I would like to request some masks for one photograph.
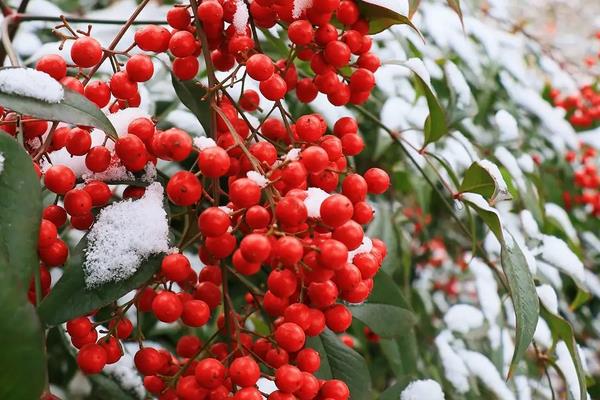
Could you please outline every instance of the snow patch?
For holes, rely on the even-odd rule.
[[[449,309],[444,316],[444,321],[450,330],[464,334],[468,333],[471,329],[476,329],[482,326],[484,321],[484,315],[479,309],[471,305],[465,304],[456,304]]]
[[[49,103],[60,103],[64,98],[64,90],[61,84],[48,74],[31,68],[7,68],[0,71],[0,92],[32,98]]]
[[[469,383],[468,379],[469,375],[469,371],[463,361],[452,348],[449,343],[452,338],[451,332],[443,331],[435,338],[435,343],[438,350],[444,371],[445,377],[460,394],[469,392]]]
[[[544,284],[536,287],[536,291],[539,298],[541,302],[548,311],[555,313],[553,314],[558,314],[558,301],[557,294],[551,286],[547,284]]]
[[[556,362],[558,366],[563,373],[566,381],[568,390],[574,399],[580,399],[580,390],[579,381],[577,375],[576,369],[568,349],[564,341],[558,341],[556,348],[556,354],[558,358]],[[589,393],[586,398],[589,399]]]
[[[547,235],[543,235],[543,243],[541,247],[541,255],[543,259],[563,272],[580,282],[583,283],[585,278],[583,264],[577,256],[568,246],[564,241],[556,237]]]
[[[313,2],[313,0],[294,0],[293,6],[292,15],[294,19],[297,19],[301,17],[302,13],[312,6]]]
[[[572,242],[578,243],[579,241],[576,231],[568,215],[564,209],[558,205],[553,203],[546,203],[544,208],[546,215],[549,219],[554,220],[565,233]]]
[[[167,252],[169,248],[168,241],[169,230],[166,213],[163,207],[163,187],[158,183],[154,183],[147,187],[144,196],[140,199],[134,201],[130,199],[116,203],[102,209],[95,223],[88,234],[88,246],[85,251],[86,257],[83,267],[85,274],[85,283],[88,288],[96,287],[109,282],[123,280],[133,275],[138,269],[141,263],[152,254]]]
[[[199,150],[203,150],[214,147],[218,147],[215,141],[211,138],[210,138],[202,136],[201,137],[197,137],[193,138],[193,143]]]
[[[5,157],[4,157],[3,153],[0,152],[0,175],[3,172],[4,168]]]
[[[492,362],[487,357],[480,353],[463,349],[458,353],[465,363],[471,374],[479,378],[482,383],[501,400],[516,400],[512,392],[501,377],[498,371]]]
[[[232,23],[235,28],[237,33],[244,33],[246,30],[249,18],[249,12],[247,6],[243,0],[238,0],[235,2],[236,10],[233,17]]]
[[[400,396],[400,400],[421,400],[425,399],[432,400],[444,400],[445,398],[444,394],[440,385],[436,381],[429,379],[424,380],[417,380],[412,382],[402,391]]]
[[[266,187],[269,183],[269,180],[264,176],[258,172],[254,171],[248,171],[246,175],[248,179],[249,179],[255,183],[260,187],[262,188]]]
[[[505,110],[499,110],[495,115],[494,119],[496,124],[498,127],[501,141],[513,141],[519,139],[519,133],[517,121],[515,119],[510,113]]]
[[[307,209],[308,217],[313,218],[320,218],[320,210],[322,203],[331,195],[319,188],[313,187],[309,187],[307,190],[307,196],[305,200],[304,198],[304,203]]]

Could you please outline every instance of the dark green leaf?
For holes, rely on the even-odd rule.
[[[117,383],[105,375],[98,374],[96,375],[91,375],[90,378],[92,385],[92,392],[91,397],[98,399],[125,400],[133,400],[138,397],[127,392]]]
[[[73,251],[63,275],[53,288],[49,295],[42,301],[38,310],[41,320],[50,326],[62,323],[70,319],[80,316],[107,305],[131,291],[141,286],[150,279],[159,268],[162,256],[154,256],[143,262],[135,274],[124,280],[110,283],[91,289],[86,288],[84,277],[84,271],[82,267],[84,260],[84,251],[87,245],[87,240],[85,236]]]
[[[533,338],[534,333],[537,325],[539,313],[539,302],[534,282],[525,257],[517,243],[509,232],[504,231],[505,240],[501,241],[502,245],[501,258],[503,270],[506,276],[512,301],[514,306],[516,318],[516,329],[515,348],[509,372],[510,377],[518,362],[524,355]]]
[[[322,379],[338,379],[343,381],[349,386],[352,400],[366,400],[371,399],[371,381],[369,371],[365,361],[362,356],[352,349],[341,342],[339,338],[327,328],[321,335],[308,338],[307,342],[307,346],[312,348],[319,352],[321,359],[321,365],[319,371],[317,371],[316,376]]]
[[[22,147],[9,135],[0,132],[0,151],[4,158],[4,166],[0,176],[0,314],[3,322],[0,331],[0,341],[4,347],[0,354],[0,399],[39,399],[45,385],[46,369],[43,345],[44,339],[40,324],[33,307],[28,301],[26,296],[32,271],[38,267],[37,242],[41,211],[41,193],[39,181],[30,158]]]
[[[3,250],[6,259],[10,264],[10,270],[6,272],[18,279],[23,286],[28,285],[32,273],[38,266],[37,245],[42,206],[40,181],[34,170],[32,161],[30,157],[14,138],[4,132],[0,132],[0,151],[4,158],[4,167],[0,177],[0,243],[5,245]]]
[[[564,341],[569,351],[576,370],[580,388],[580,399],[587,399],[587,392],[585,374],[578,351],[573,329],[569,323],[561,317],[549,311],[542,304],[541,309],[541,315],[547,323],[551,331],[554,343],[560,340]]]
[[[411,377],[405,377],[402,379],[398,379],[398,381],[387,389],[379,396],[379,400],[396,400],[400,399],[400,396],[402,392],[408,385],[411,381]]]
[[[38,99],[0,92],[0,105],[21,114],[52,121],[60,121],[68,123],[95,127],[101,130],[114,139],[117,139],[117,132],[105,114],[92,102],[80,94],[65,88],[63,100],[58,103],[49,103]]]
[[[410,311],[393,305],[385,304],[380,304],[367,302],[360,305],[352,305],[348,306],[353,315],[353,317],[361,321],[371,328],[377,335],[388,338],[396,337],[401,335],[416,324],[416,320]]]
[[[422,34],[409,18],[390,9],[383,5],[378,4],[382,2],[375,0],[359,0],[358,3],[361,10],[361,16],[364,16],[369,23],[369,33],[373,34],[381,32],[391,26],[401,24],[407,25],[413,29],[422,39]]]
[[[202,125],[207,136],[210,135],[211,129],[211,119],[210,106],[208,100],[203,98],[207,93],[206,88],[200,83],[194,80],[182,81],[180,80],[172,74],[172,83],[178,97],[181,101],[196,117],[200,123]]]

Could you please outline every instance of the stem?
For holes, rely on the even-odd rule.
[[[18,8],[17,9],[17,13],[6,17],[2,24],[7,24],[6,31],[2,30],[2,34],[3,48],[0,48],[0,66],[3,66],[5,58],[8,55],[11,60],[11,65],[17,65],[17,63],[13,61],[10,51],[12,50],[12,46],[7,47],[5,43],[11,43],[18,29],[18,22],[20,22],[18,15],[25,12],[29,2],[29,0],[22,0]],[[14,50],[12,54],[14,57]],[[16,57],[13,58],[16,60]],[[12,23],[17,22],[14,24]]]

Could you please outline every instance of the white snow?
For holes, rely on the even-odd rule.
[[[503,400],[516,400],[512,392],[501,377],[498,371],[492,362],[484,355],[475,351],[463,350],[458,353],[465,363],[471,374],[479,378],[482,384],[495,394],[498,399]]]
[[[555,314],[558,314],[558,301],[557,294],[551,286],[547,284],[542,284],[544,285],[537,286],[536,289],[537,294],[541,302],[547,310]]]
[[[519,132],[518,125],[516,120],[510,113],[505,110],[499,110],[495,115],[494,119],[497,126],[499,130],[500,136],[501,141],[513,141],[519,139]]]
[[[507,170],[511,176],[517,188],[522,191],[526,191],[525,179],[520,167],[515,157],[509,150],[504,147],[500,146],[494,151],[494,155]]]
[[[497,165],[486,159],[478,160],[478,164],[485,170],[489,173],[495,183],[495,192],[491,200],[494,202],[510,199],[511,197],[508,190],[508,187]]]
[[[517,160],[519,165],[523,172],[528,173],[533,173],[535,170],[535,163],[530,154],[524,153],[519,156]]]
[[[528,210],[524,209],[519,214],[523,230],[528,237],[532,239],[541,239],[541,233],[538,225],[532,213]]]
[[[590,292],[592,294],[595,296],[600,298],[600,280],[596,275],[596,274],[591,271],[585,268],[584,273],[586,287]]]
[[[563,240],[553,236],[543,235],[543,243],[541,247],[541,255],[543,259],[563,272],[580,282],[584,283],[584,267],[582,263],[575,253],[573,252]]]
[[[149,114],[145,110],[140,107],[130,107],[107,115],[108,119],[112,124],[116,131],[119,137],[124,136],[128,133],[128,127],[130,123],[136,119],[141,118],[146,118],[150,119]]]
[[[580,387],[575,366],[572,359],[567,346],[564,341],[558,341],[556,348],[556,354],[558,358],[556,363],[560,369],[564,374],[568,389],[571,395],[575,399],[584,400],[580,398]],[[589,400],[589,395],[587,397]]]
[[[320,212],[321,204],[331,195],[319,188],[313,187],[309,187],[307,190],[307,196],[305,200],[304,198],[304,203],[307,209],[308,217],[313,218],[320,218]]]
[[[501,310],[501,302],[498,293],[497,283],[490,267],[478,258],[474,258],[469,265],[469,271],[475,275],[475,285],[481,309],[486,319],[490,325],[495,325]]]
[[[578,243],[579,241],[576,230],[573,225],[568,215],[564,209],[558,205],[553,203],[546,203],[544,208],[547,217],[557,223],[560,228],[561,228],[571,241]]]
[[[483,313],[477,308],[468,304],[458,304],[451,306],[444,316],[444,321],[450,330],[464,334],[468,333],[470,330],[479,328],[483,325],[484,319]]]
[[[300,157],[301,149],[299,148],[292,148],[285,156],[284,161],[295,161],[299,159]]]
[[[421,59],[417,58],[411,58],[406,60],[402,65],[410,69],[416,74],[425,82],[429,89],[433,91],[433,88],[431,83],[431,79],[428,71],[425,65]]]
[[[85,252],[86,256],[83,267],[85,272],[85,285],[90,288],[99,286],[108,282],[123,280],[133,275],[138,269],[143,261],[150,255],[168,251],[169,247],[168,238],[169,230],[166,213],[163,207],[163,187],[158,183],[154,183],[147,187],[144,196],[140,199],[134,201],[130,199],[116,203],[102,209],[88,235],[88,246]]]
[[[462,73],[455,64],[451,61],[446,61],[444,67],[444,71],[446,75],[448,84],[453,91],[456,95],[457,105],[462,108],[468,107],[472,102],[472,94],[468,84],[464,77]]]
[[[168,114],[165,120],[170,123],[174,126],[185,131],[197,136],[201,136],[205,135],[205,131],[201,124],[195,116],[190,112],[186,110],[179,109],[175,109]]]
[[[109,375],[116,380],[119,386],[127,391],[135,393],[139,399],[143,399],[146,393],[143,381],[135,366],[133,354],[137,351],[137,343],[124,343],[122,357],[115,363],[105,365],[103,372]]]
[[[440,385],[436,381],[429,379],[424,380],[417,380],[412,382],[402,391],[400,396],[400,400],[421,400],[425,399],[432,400],[444,400],[445,398],[444,394]]]
[[[193,139],[193,143],[199,150],[203,150],[214,147],[218,147],[215,141],[211,138],[205,137],[206,136],[201,136],[199,137],[194,137]]]
[[[304,11],[311,7],[313,3],[313,0],[294,0],[293,4],[292,17],[296,19],[300,18],[300,17]]]
[[[460,394],[465,393],[469,391],[469,383],[468,379],[469,375],[469,371],[463,361],[452,348],[449,343],[452,338],[452,334],[448,331],[442,331],[435,339],[435,343],[438,350],[444,371],[444,376]]]
[[[61,84],[48,74],[31,68],[7,68],[0,71],[0,93],[12,94],[32,98],[49,103],[58,103],[62,101],[64,97],[64,90]]]
[[[255,183],[260,187],[262,188],[266,187],[269,183],[269,180],[263,175],[256,171],[248,171],[246,175],[248,179],[249,179]]]
[[[4,157],[3,153],[0,152],[0,175],[3,172],[4,168],[5,157]]]
[[[246,30],[249,18],[249,12],[247,6],[243,0],[236,0],[235,4],[236,6],[236,10],[234,14],[232,22],[235,28],[237,33],[244,33]]]
[[[347,259],[348,263],[351,263],[355,256],[359,254],[368,253],[372,250],[373,247],[371,239],[368,236],[364,235],[361,243],[360,246],[353,250],[349,251],[348,252],[348,257]]]
[[[531,389],[528,382],[527,376],[523,375],[518,375],[514,377],[514,379],[518,400],[531,400],[532,398]]]

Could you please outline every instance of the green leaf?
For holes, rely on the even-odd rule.
[[[558,340],[564,341],[569,351],[576,370],[580,388],[580,399],[587,399],[587,391],[585,374],[577,348],[574,332],[572,326],[565,320],[561,317],[549,311],[542,304],[541,309],[541,316],[547,323],[552,334],[554,346]]]
[[[505,187],[500,187],[499,183],[490,171],[490,166],[479,161],[470,164],[472,165],[466,170],[462,181],[459,188],[459,192],[463,193],[466,192],[478,193],[490,201],[494,202],[500,199],[507,199],[510,197]]]
[[[460,0],[447,0],[447,2],[448,6],[454,10],[459,17],[462,25],[463,25],[464,28],[463,16],[460,4]]]
[[[46,367],[44,348],[44,338],[39,321],[33,307],[28,301],[26,296],[32,271],[40,266],[37,256],[37,240],[42,207],[40,185],[30,157],[20,145],[9,135],[0,132],[0,152],[4,158],[4,167],[0,175],[0,245],[0,315],[2,319],[2,327],[0,331],[0,341],[4,347],[0,355],[0,399],[39,399],[45,387]]]
[[[396,400],[400,399],[400,396],[402,392],[408,385],[411,381],[411,377],[406,376],[399,380],[394,384],[388,388],[379,396],[379,400]]]
[[[31,158],[13,137],[0,131],[0,151],[4,158],[4,167],[0,175],[0,243],[4,244],[5,248],[0,248],[9,264],[11,276],[19,279],[21,285],[27,287],[32,273],[38,266],[37,245],[42,206],[41,187],[37,176],[34,170]]]
[[[353,315],[353,317],[361,321],[371,328],[377,335],[388,338],[396,337],[401,335],[416,324],[416,320],[413,314],[408,310],[389,304],[380,304],[367,302],[360,305],[353,305],[347,306]]]
[[[429,110],[429,115],[426,120],[424,128],[425,140],[424,147],[428,144],[436,141],[448,133],[448,127],[445,113],[438,100],[431,85],[430,78],[424,74],[427,70],[421,60],[417,58],[412,58],[404,62],[387,62],[391,64],[401,65],[409,69],[414,72],[419,90],[425,94]]]
[[[49,325],[56,325],[85,314],[109,304],[131,291],[140,287],[151,278],[158,271],[162,258],[161,256],[152,256],[142,264],[134,275],[122,281],[108,283],[91,289],[86,288],[83,269],[84,251],[87,246],[87,239],[85,236],[73,251],[63,275],[53,288],[49,295],[42,301],[38,309],[41,320]]]
[[[516,329],[515,348],[508,375],[511,376],[518,362],[524,355],[533,338],[534,333],[537,325],[539,313],[539,301],[532,276],[527,264],[526,259],[519,246],[509,232],[504,231],[505,240],[501,241],[502,245],[501,258],[503,270],[506,276],[510,294],[514,306],[516,318]]]
[[[459,198],[462,202],[473,208],[488,227],[497,238],[501,244],[504,242],[504,238],[501,221],[497,210],[489,205],[481,194],[468,192],[466,193],[462,193]]]
[[[420,5],[421,0],[409,0],[409,13],[408,17],[411,19],[418,9]]]
[[[95,127],[103,131],[107,135],[116,140],[118,136],[114,127],[104,113],[92,102],[80,94],[69,89],[65,88],[63,101],[56,103],[49,103],[38,99],[12,94],[0,92],[0,104],[4,107],[12,110],[18,113],[42,119]]]
[[[344,381],[348,386],[353,400],[367,400],[372,398],[371,380],[367,365],[363,357],[354,350],[342,343],[338,337],[327,328],[320,336],[307,338],[307,346],[312,348],[319,352],[321,359],[321,365],[315,376],[321,379],[338,379]]]
[[[177,78],[173,73],[172,76],[172,83],[178,97],[181,101],[196,117],[200,123],[202,125],[207,136],[211,133],[211,119],[210,106],[208,100],[203,98],[207,93],[206,88],[200,83],[194,80],[182,81]]]
[[[358,4],[361,11],[361,15],[369,22],[369,33],[372,34],[378,33],[383,31],[391,26],[402,24],[407,25],[413,29],[421,38],[423,38],[422,34],[409,18],[390,9],[377,0],[359,0]]]
[[[92,390],[91,397],[99,399],[124,400],[133,400],[138,397],[126,391],[116,382],[110,378],[102,374],[96,374],[89,377],[92,384]]]

